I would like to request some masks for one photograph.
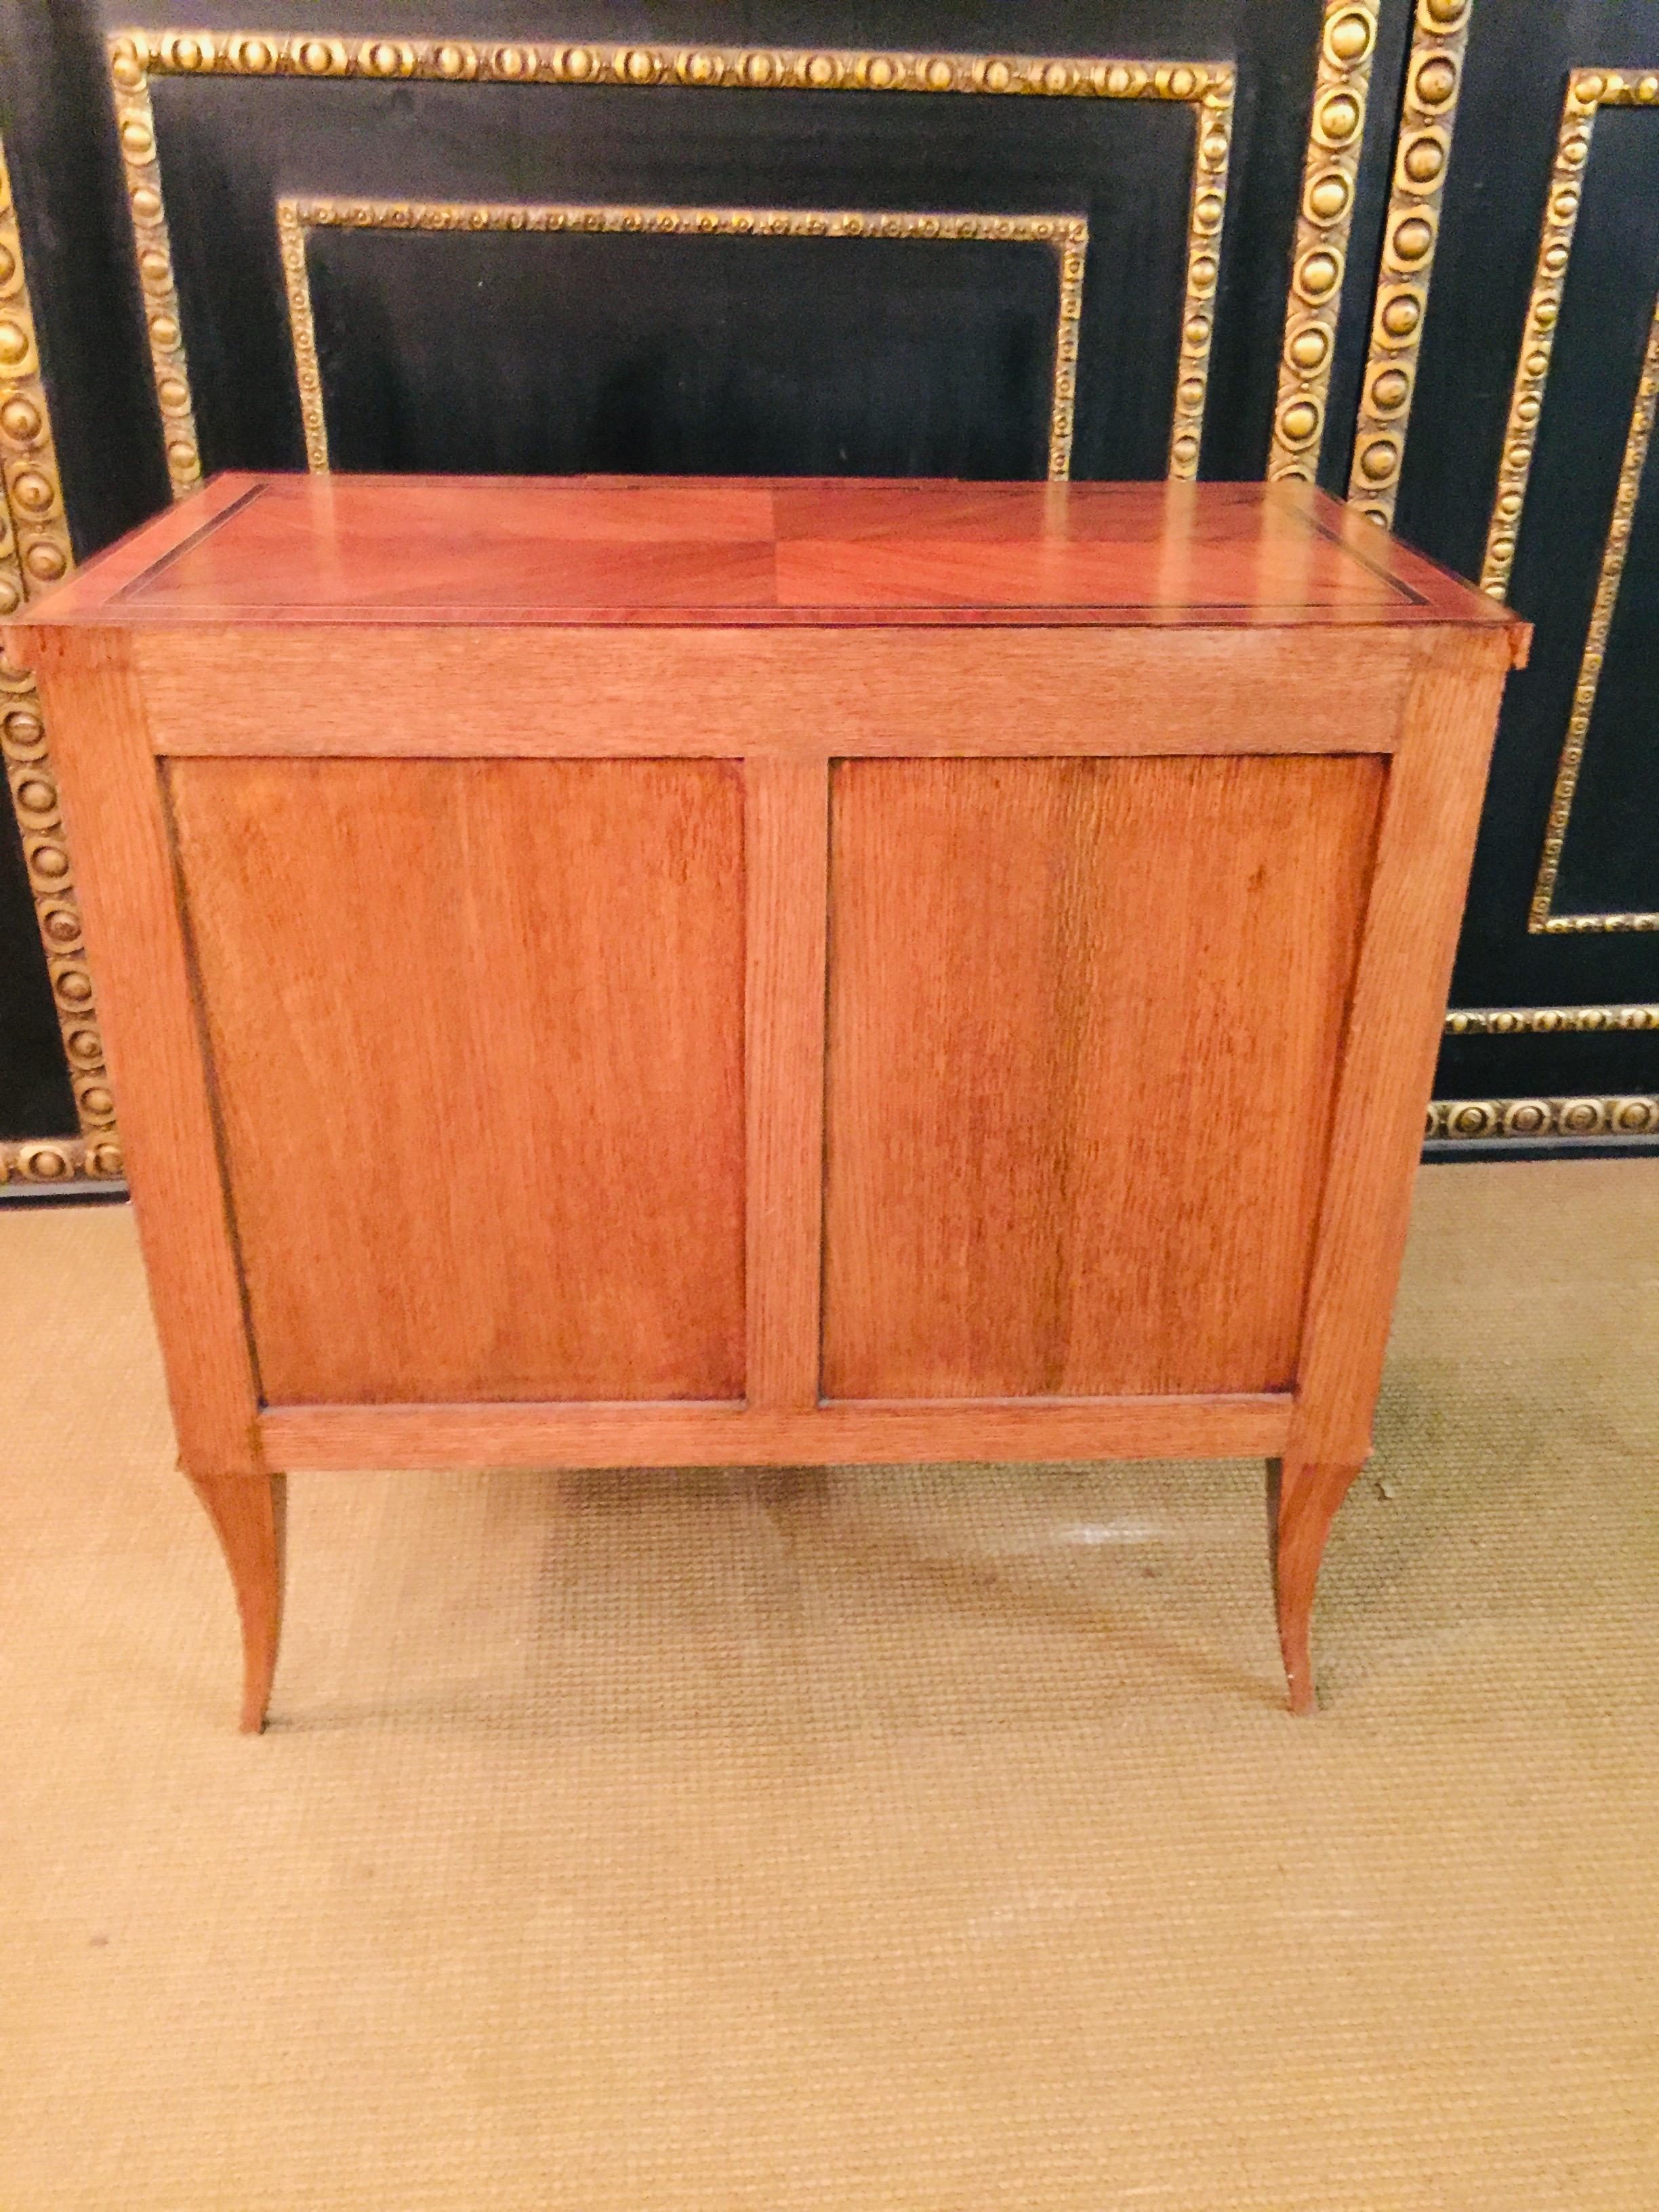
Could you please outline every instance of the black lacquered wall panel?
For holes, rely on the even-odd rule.
[[[313,236],[309,258],[332,465],[343,470],[914,475],[998,478],[1042,477],[1049,449],[1048,373],[1060,293],[1054,252],[1040,244],[710,236],[689,258],[680,238],[649,235],[453,235],[324,230]]]
[[[1533,666],[1510,685],[1438,1087],[1486,1132],[1564,1129],[1560,1101],[1623,1099],[1621,1127],[1659,1128],[1659,499],[1641,413],[1659,270],[1659,19],[1646,0],[1107,0],[1022,6],[732,4],[464,6],[368,0],[343,15],[314,0],[244,8],[0,0],[0,124],[16,181],[71,529],[84,556],[212,466],[340,466],[897,471],[1156,477],[1171,467],[1194,305],[1206,322],[1200,472],[1226,477],[1303,470],[1395,514],[1401,534],[1510,596],[1538,626]],[[0,852],[0,1133],[62,1116],[65,1080],[14,848]],[[1055,385],[1061,248],[1028,239],[702,235],[688,209],[817,210],[831,226],[881,210],[1086,224],[1072,392]],[[316,333],[316,392],[307,398],[275,218],[279,198],[313,204],[622,210],[635,229],[532,236],[307,224],[301,264]],[[146,333],[159,297],[131,219],[149,182],[163,191],[191,405],[179,416]],[[134,162],[106,38],[121,27],[200,33],[206,60],[145,44],[159,167]],[[1194,228],[1194,154],[1221,119],[1202,92],[1227,79],[1224,221]],[[227,68],[232,33],[257,27],[284,58],[264,74]],[[1428,314],[1395,359],[1381,319],[1402,284]],[[454,82],[396,58],[445,39],[471,57]],[[1547,376],[1526,377],[1553,257],[1559,258]],[[1576,168],[1559,134],[1569,87],[1588,119]],[[495,59],[514,40],[538,82],[506,82]],[[1139,71],[1127,97],[1107,96],[1109,64]],[[1178,67],[1198,71],[1199,97],[1170,97]],[[313,40],[323,62],[299,69],[289,33]],[[556,59],[590,42],[580,82]],[[959,89],[930,94],[931,55]],[[1307,289],[1323,252],[1334,289]]]
[[[279,194],[487,204],[623,205],[644,210],[647,235],[627,238],[313,236],[307,251],[319,296],[349,280],[353,344],[343,349],[336,316],[324,365],[325,407],[362,405],[374,351],[394,381],[412,344],[426,361],[424,407],[447,467],[483,468],[520,438],[560,468],[613,467],[618,451],[651,449],[638,413],[666,346],[690,345],[685,371],[701,385],[694,443],[659,425],[661,461],[732,472],[776,465],[867,474],[878,450],[893,473],[1043,474],[1047,448],[1028,434],[1034,411],[1047,414],[1054,346],[1052,256],[989,242],[739,240],[648,234],[653,210],[708,207],[1084,216],[1088,222],[1073,474],[1145,477],[1164,472],[1180,334],[1194,116],[1182,104],[588,88],[161,80],[153,98],[204,467],[305,465],[273,212]],[[806,459],[808,385],[771,420],[755,418],[755,380],[793,378],[812,354],[819,357],[809,389],[842,420],[812,433],[817,460]],[[534,379],[522,396],[540,419],[520,425],[504,337]],[[452,408],[465,386],[474,441],[462,443]],[[557,444],[536,446],[555,410],[563,418]],[[480,322],[455,314],[477,286]],[[494,379],[500,404],[488,421],[483,395]],[[498,317],[524,319],[514,344]]]
[[[1448,1036],[1437,1089],[1445,1100],[1468,1102],[1463,1132],[1593,1135],[1659,1126],[1659,508],[1652,459],[1632,477],[1626,467],[1659,294],[1659,16],[1638,3],[1516,9],[1475,0],[1397,514],[1401,532],[1468,574],[1484,574],[1536,624],[1531,665],[1510,681],[1453,991],[1453,1023],[1483,1033]],[[1609,579],[1607,556],[1624,492],[1630,531],[1622,574]],[[1504,510],[1525,478],[1518,517]]]
[[[253,81],[216,76],[156,76],[152,92],[205,465],[299,463],[288,345],[270,224],[275,193],[368,192],[404,198],[1066,211],[1087,216],[1091,233],[1072,470],[1077,476],[1160,475],[1167,464],[1196,109],[1173,100],[819,93],[794,84],[757,92],[602,85]],[[255,10],[261,30],[348,31],[362,40],[456,33],[483,50],[495,39],[704,41],[720,47],[1067,57],[1226,64],[1236,84],[1201,463],[1206,476],[1259,476],[1268,458],[1288,272],[1325,9],[1316,0],[1258,8],[1239,0],[1109,0],[1109,4],[802,6],[471,7],[367,0],[337,23],[309,0]],[[1372,27],[1376,86],[1352,213],[1354,233],[1324,462],[1334,481],[1346,462],[1343,399],[1353,391],[1365,310],[1364,270],[1388,158],[1389,112],[1408,12],[1394,0]],[[216,0],[190,9],[64,2],[60,37],[67,48],[91,50],[111,27],[191,26],[218,34],[250,27],[246,9]],[[129,357],[143,348],[131,275],[117,253],[106,285],[82,287],[76,315]],[[66,120],[108,141],[107,92],[76,100]],[[76,442],[82,380],[72,372],[57,399],[65,442]],[[133,453],[158,439],[153,409],[128,410]],[[97,502],[88,500],[87,546],[101,536]],[[98,395],[103,438],[122,413]],[[1370,21],[1377,0],[1356,0],[1355,17]],[[76,527],[84,495],[70,482]],[[22,3],[0,0],[1,23]]]
[[[118,0],[0,0],[0,123],[21,185],[70,524],[82,557],[216,467],[530,468],[1239,477],[1344,469],[1407,12],[1406,0],[1037,0],[1023,7],[896,0],[831,9],[769,0],[597,6],[368,0],[338,13],[312,0],[123,6]],[[51,1037],[24,1024],[0,1121],[60,1115]],[[380,206],[372,221],[310,222],[285,267],[275,219],[278,200]],[[40,956],[15,899],[3,954],[21,1006],[40,1015]],[[708,235],[690,217],[707,209],[781,215],[789,235]],[[1316,368],[1285,380],[1286,333],[1311,318],[1327,334]],[[560,236],[492,229],[501,209],[570,210]],[[434,226],[440,208],[495,209],[477,236]],[[1329,167],[1336,197],[1310,226],[1303,180]],[[847,234],[884,210],[914,227],[902,236]],[[1052,223],[1045,241],[994,227]],[[576,210],[611,210],[593,236]],[[310,337],[296,346],[296,281]]]
[[[1230,174],[1212,293],[1201,470],[1224,477],[1317,462],[1323,481],[1362,493],[1376,352],[1360,390],[1380,234],[1397,237],[1408,160],[1452,113],[1419,66],[1455,79],[1455,144],[1438,228],[1396,519],[1402,532],[1466,573],[1489,570],[1516,425],[1509,419],[1559,167],[1561,94],[1593,67],[1626,74],[1595,110],[1549,373],[1526,437],[1529,478],[1503,587],[1539,625],[1534,666],[1510,687],[1458,975],[1443,1093],[1652,1090],[1659,1073],[1655,846],[1649,834],[1656,533],[1650,465],[1632,471],[1628,442],[1659,264],[1656,109],[1636,75],[1659,59],[1651,13],[1635,0],[1522,10],[1487,0],[1358,0],[1358,44],[1341,8],[1136,4],[1031,7],[1019,12],[1019,51],[1064,57],[1231,69]],[[1155,475],[1168,466],[1195,244],[1188,185],[1202,107],[1154,99],[996,98],[808,88],[695,89],[689,82],[486,83],[493,40],[698,41],[765,53],[833,40],[842,86],[885,51],[996,56],[1014,27],[1005,9],[891,4],[820,16],[805,7],[472,9],[459,26],[439,9],[372,0],[342,27],[296,3],[263,16],[262,29],[346,32],[340,81],[258,80],[219,72],[240,8],[207,4],[191,20],[220,44],[208,74],[161,67],[151,88],[202,465],[301,465],[309,447],[272,214],[279,196],[679,210],[698,204],[1061,216],[1089,226],[1066,465],[1079,476]],[[302,258],[318,336],[319,404],[334,465],[830,469],[1037,474],[1055,465],[1052,255],[975,240],[390,236],[312,229]],[[11,111],[4,118],[61,276],[43,316],[67,447],[98,464],[67,472],[71,517],[85,550],[155,502],[163,428],[142,377],[141,295],[121,223],[137,173],[114,153],[101,41],[118,19],[168,28],[173,9],[63,4],[50,15],[0,0]],[[1289,436],[1280,342],[1297,330],[1327,103],[1361,46],[1373,71],[1362,157],[1348,167],[1333,348],[1302,447]],[[479,81],[365,82],[362,41],[458,33],[484,58]],[[1608,595],[1608,530],[1617,501],[1632,510],[1616,594]],[[77,150],[67,172],[44,159],[67,120]],[[1392,113],[1402,99],[1399,162],[1389,180]],[[1598,1002],[1613,1011],[1590,1029],[1573,1012]]]

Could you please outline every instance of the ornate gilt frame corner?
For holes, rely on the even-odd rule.
[[[1078,327],[1081,316],[1089,228],[1085,218],[1063,213],[1016,214],[688,206],[623,206],[580,203],[439,203],[311,196],[278,199],[276,222],[308,468],[327,471],[330,459],[306,248],[307,234],[319,228],[419,233],[584,234],[690,236],[775,236],[1042,244],[1052,248],[1058,269],[1058,300],[1047,443],[1047,475],[1054,482],[1068,478],[1073,422]]]
[[[0,1182],[53,1183],[118,1179],[124,1170],[96,1004],[41,703],[30,671],[0,659],[0,741],[80,1125],[75,1136],[0,1141]],[[0,617],[15,615],[32,596],[70,574],[73,559],[16,216],[3,150],[0,148]]]
[[[663,84],[744,91],[862,91],[899,94],[1141,100],[1191,105],[1197,126],[1188,201],[1180,356],[1168,453],[1168,474],[1190,479],[1198,471],[1221,259],[1237,76],[1231,62],[1145,62],[1091,57],[664,46],[597,42],[579,45],[439,39],[352,40],[335,33],[132,29],[115,32],[109,40],[110,72],[157,398],[174,497],[185,497],[201,479],[202,464],[160,171],[150,82],[157,76],[414,80],[521,86],[536,82],[646,88]],[[1055,385],[1068,384],[1063,438],[1069,454],[1077,331],[1073,322],[1055,360]],[[1377,0],[1354,0],[1374,13]]]

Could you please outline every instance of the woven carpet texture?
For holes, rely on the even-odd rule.
[[[291,1480],[289,1616],[268,1734],[239,1737],[231,1596],[204,1518],[178,1474],[130,1215],[124,1207],[0,1212],[0,1282],[9,1355],[0,1395],[0,2212],[1650,2212],[1659,2202],[1659,1162],[1600,1161],[1425,1170],[1375,1458],[1337,1523],[1316,1620],[1323,1712],[1297,1723],[1282,1708],[1256,1463],[697,1474],[313,1474]]]

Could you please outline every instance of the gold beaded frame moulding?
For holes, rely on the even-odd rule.
[[[1437,1100],[1429,1110],[1425,1135],[1431,1140],[1535,1140],[1565,1137],[1641,1137],[1659,1134],[1659,1095],[1625,1094],[1604,1097],[1530,1097]],[[1444,1020],[1447,1037],[1494,1036],[1548,1034],[1640,1033],[1659,1030],[1659,1004],[1638,1002],[1599,1006],[1511,1006],[1451,1010]]]
[[[1619,1095],[1601,1097],[1528,1097],[1437,1101],[1430,1109],[1425,1133],[1429,1140],[1536,1140],[1559,1138],[1631,1138],[1659,1134],[1659,1097],[1649,1095]]]
[[[1589,1032],[1639,1032],[1659,1029],[1659,1003],[1629,1003],[1597,1006],[1455,1009],[1447,1014],[1444,1028],[1448,1037]]]
[[[1434,1140],[1546,1139],[1559,1137],[1642,1137],[1659,1133],[1659,1096],[1625,1094],[1613,1097],[1527,1097],[1438,1100],[1430,1109],[1425,1135]],[[1447,1037],[1501,1036],[1547,1034],[1635,1033],[1659,1030],[1659,1004],[1638,1002],[1598,1006],[1509,1006],[1451,1010],[1444,1020]]]
[[[1326,0],[1282,338],[1267,477],[1314,480],[1327,424],[1327,409],[1354,204],[1356,179],[1364,137],[1381,0]]]
[[[1430,1108],[1425,1134],[1431,1140],[1536,1140],[1563,1137],[1641,1137],[1659,1134],[1659,1095],[1624,1094],[1616,1096],[1437,1100]],[[1445,1018],[1444,1034],[1449,1037],[1567,1034],[1641,1033],[1659,1030],[1659,1003],[1636,1002],[1599,1006],[1510,1006],[1451,1010]]]
[[[1356,421],[1348,490],[1349,501],[1385,527],[1392,527],[1413,395],[1416,365],[1427,307],[1443,194],[1450,162],[1455,121],[1474,0],[1417,0],[1398,128],[1365,368]]]
[[[1508,592],[1595,117],[1601,106],[1659,106],[1659,73],[1583,68],[1569,76],[1481,574],[1482,588],[1500,599]],[[1659,915],[1556,915],[1552,911],[1556,881],[1659,394],[1659,321],[1656,318],[1640,375],[1560,762],[1528,921],[1533,933],[1558,934],[1659,927]],[[1433,1139],[1482,1139],[1650,1136],[1659,1133],[1659,1096],[1611,1096],[1438,1100],[1431,1109],[1427,1134]],[[1659,1029],[1659,1005],[1638,1002],[1603,1006],[1454,1009],[1445,1018],[1447,1036],[1641,1032]],[[1352,497],[1358,497],[1358,442]]]
[[[1131,61],[1093,58],[607,44],[495,43],[452,39],[356,39],[329,33],[127,29],[113,34],[108,45],[116,115],[169,473],[175,498],[186,495],[201,478],[201,460],[161,185],[149,84],[154,76],[413,80],[521,86],[537,82],[646,88],[660,84],[744,91],[832,91],[1155,100],[1192,106],[1195,113],[1194,156],[1188,198],[1187,248],[1180,351],[1167,462],[1171,477],[1197,477],[1220,262],[1236,80],[1231,63]],[[855,210],[838,210],[836,222],[879,220]]]
[[[118,1180],[123,1166],[92,981],[85,955],[80,914],[40,698],[29,671],[0,659],[0,742],[76,1107],[78,1134],[0,1141],[0,1183],[70,1183],[82,1178]],[[74,563],[9,175],[0,149],[0,617],[15,614],[30,596],[65,577]]]
[[[1051,481],[1069,477],[1078,343],[1088,236],[1087,222],[1075,216],[830,210],[761,208],[615,207],[603,205],[395,202],[341,198],[284,199],[276,202],[277,225],[308,468],[326,472],[330,459],[306,248],[307,235],[315,228],[473,234],[482,233],[598,234],[951,240],[1047,245],[1058,265],[1058,303],[1047,442],[1047,475]]]
[[[1498,599],[1507,593],[1535,449],[1596,114],[1605,106],[1659,107],[1659,72],[1578,67],[1569,75],[1521,349],[1510,398],[1497,491],[1484,552],[1480,588]],[[1528,922],[1529,933],[1562,934],[1659,930],[1659,912],[1556,914],[1553,908],[1559,866],[1624,568],[1638,491],[1659,400],[1659,314],[1656,311],[1639,374],[1618,483],[1554,783]]]
[[[1391,185],[1348,485],[1349,501],[1387,528],[1393,523],[1474,0],[1417,0],[1393,161]],[[1455,1099],[1436,1101],[1430,1109],[1425,1134],[1434,1139],[1650,1134],[1659,1131],[1659,1097]],[[1274,473],[1310,475],[1323,428],[1322,392],[1311,392],[1295,374],[1328,364],[1340,277],[1328,319],[1294,283],[1275,422]],[[1330,41],[1334,8],[1328,9],[1296,252],[1298,270],[1304,253],[1318,251],[1317,217],[1342,213],[1352,200],[1352,167],[1320,161],[1322,104],[1334,94],[1355,95],[1358,74],[1369,74],[1370,48],[1355,25],[1345,28],[1348,76]],[[1451,1010],[1443,1024],[1448,1037],[1643,1031],[1659,1028],[1659,1004],[1596,1006],[1504,1007]],[[1633,94],[1621,81],[1608,79],[1611,99],[1643,99],[1640,78]],[[1358,157],[1358,122],[1346,138]],[[1285,435],[1285,412],[1304,409]],[[1506,564],[1494,595],[1502,598],[1509,574]],[[1565,256],[1548,273],[1565,271]],[[1535,429],[1536,408],[1525,419]]]

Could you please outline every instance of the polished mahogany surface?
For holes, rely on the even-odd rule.
[[[486,478],[223,475],[113,548],[30,611],[31,623],[153,624],[350,623],[615,624],[1378,625],[1513,623],[1505,611],[1323,494],[1296,483],[989,483],[854,479]]]

